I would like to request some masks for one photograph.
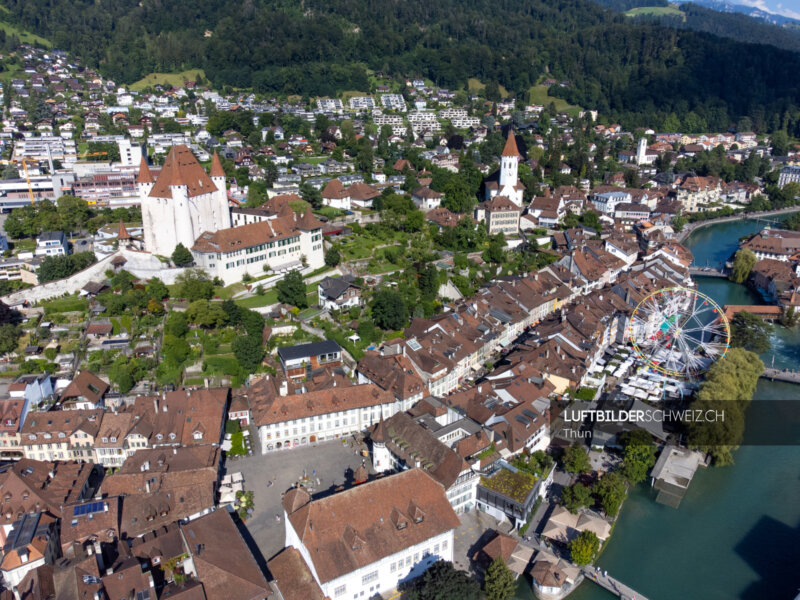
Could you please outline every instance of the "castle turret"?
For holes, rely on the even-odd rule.
[[[152,189],[153,185],[155,181],[147,163],[146,157],[142,155],[138,174],[136,180],[137,193],[141,199],[147,197]]]
[[[216,188],[224,193],[226,192],[225,173],[216,150],[213,155],[210,173],[211,181],[218,187]]]

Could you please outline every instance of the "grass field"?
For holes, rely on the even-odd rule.
[[[138,81],[130,85],[130,88],[135,91],[140,91],[147,87],[151,87],[158,84],[173,86],[182,86],[184,81],[194,81],[199,73],[205,80],[205,75],[202,69],[192,69],[177,73],[151,73]]]
[[[645,6],[643,7],[638,7],[630,10],[624,13],[627,17],[646,16],[675,16],[680,17],[685,21],[685,14],[674,6],[660,7],[649,7]]]
[[[353,97],[368,96],[369,94],[365,92],[359,91],[354,91],[346,91],[342,92],[341,97],[342,101],[346,104],[352,96]]]
[[[473,93],[480,92],[485,88],[485,84],[476,78],[468,78],[468,87],[467,91]],[[508,90],[504,86],[498,85],[500,93],[503,97],[507,97],[509,94]]]
[[[3,29],[7,35],[15,35],[19,38],[21,42],[33,45],[39,45],[47,47],[51,47],[51,42],[48,40],[39,36],[20,29],[15,25],[4,21],[4,15],[8,13],[9,11],[6,7],[0,6],[0,29]]]
[[[548,86],[547,86],[541,84],[532,86],[529,90],[529,103],[547,106],[552,102],[555,103],[556,111],[565,111],[580,110],[580,107],[571,105],[563,99],[553,97],[548,94]]]

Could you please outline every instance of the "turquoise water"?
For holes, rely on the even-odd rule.
[[[679,508],[673,509],[657,504],[649,487],[642,485],[633,490],[626,502],[609,544],[598,561],[599,566],[652,600],[774,600],[795,598],[800,583],[800,446],[743,446],[735,452],[736,464],[730,467],[700,469]],[[697,265],[719,266],[735,251],[739,237],[759,231],[764,226],[751,220],[709,226],[693,233],[684,243],[694,254]],[[699,289],[721,304],[762,304],[760,297],[746,287],[720,279],[697,278]],[[769,365],[774,354],[776,368],[800,368],[800,334],[777,327],[773,337],[773,349],[761,357]],[[800,386],[760,380],[753,401],[800,399]],[[590,582],[584,582],[569,600],[610,600],[616,597]],[[769,431],[771,425],[767,418],[748,421],[748,429]],[[525,600],[533,597],[526,582],[521,582],[516,599]]]

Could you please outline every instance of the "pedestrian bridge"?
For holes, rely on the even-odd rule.
[[[585,566],[582,570],[585,577],[623,600],[648,600],[645,596],[637,592],[628,586],[622,583],[602,570],[595,570],[595,567]]]

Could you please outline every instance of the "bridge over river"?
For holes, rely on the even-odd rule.
[[[796,384],[800,385],[800,371],[793,371],[786,369],[781,370],[772,368],[765,368],[761,376],[761,377],[775,381],[779,381]]]

